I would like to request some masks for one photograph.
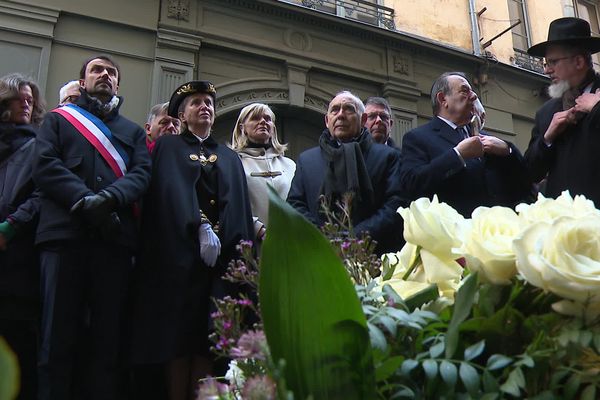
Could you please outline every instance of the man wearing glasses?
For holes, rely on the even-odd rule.
[[[390,136],[393,126],[393,121],[391,109],[388,102],[383,97],[368,97],[365,103],[365,113],[367,116],[364,127],[368,129],[371,134],[374,141],[378,143],[387,145],[393,148],[398,147]]]
[[[598,155],[600,148],[600,77],[594,72],[591,54],[600,52],[600,38],[590,36],[590,27],[587,21],[577,18],[561,18],[551,22],[547,41],[532,46],[527,52],[532,56],[545,57],[544,72],[552,79],[548,91],[550,98],[537,113],[531,139],[525,155],[532,179],[537,183],[547,177],[545,192],[547,197],[557,197],[563,190],[569,190],[572,195],[581,194],[594,201],[596,207],[600,206],[600,186],[598,182],[600,168]]]

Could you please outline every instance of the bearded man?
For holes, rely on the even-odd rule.
[[[528,50],[529,55],[545,57],[544,70],[552,81],[548,91],[551,98],[537,112],[530,142],[525,157],[533,181],[538,182],[547,177],[545,192],[547,197],[557,197],[563,190],[569,190],[572,195],[581,194],[594,201],[596,207],[600,206],[600,187],[597,183],[600,176],[599,160],[598,156],[600,149],[600,77],[594,72],[591,54],[600,52],[600,38],[591,37],[589,22],[578,18],[561,18],[551,22],[547,41],[535,45]]]

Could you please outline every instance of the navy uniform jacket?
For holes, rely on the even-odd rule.
[[[207,271],[206,280],[214,272],[219,280],[229,262],[239,254],[236,248],[240,241],[254,239],[252,217],[244,171],[237,153],[209,137],[203,143],[206,155],[216,155],[215,163],[217,183],[216,198],[208,200],[208,204],[216,206],[216,210],[202,210],[208,215],[218,215],[218,234],[221,244],[221,252],[216,266],[210,269],[201,262],[198,232],[202,217],[200,204],[204,199],[198,198],[207,194],[198,192],[201,169],[199,157],[200,143],[194,135],[186,130],[180,135],[167,135],[158,139],[152,154],[152,178],[149,190],[145,198],[142,222],[143,251],[134,277],[133,314],[131,357],[135,363],[161,362],[175,357],[177,329],[183,314],[186,289],[192,282],[191,276],[197,271]]]
[[[454,208],[465,217],[470,217],[473,210],[479,206],[493,206],[498,205],[512,207],[522,201],[530,201],[532,186],[527,176],[524,160],[518,149],[513,144],[508,143],[513,152],[508,156],[504,157],[487,154],[480,158],[465,160],[465,167],[453,148],[464,138],[441,119],[435,117],[428,123],[409,132],[404,136],[402,150],[403,162],[401,170],[401,178],[402,188],[410,195],[411,201],[424,196],[431,198],[436,193],[440,201],[445,202]]]
[[[402,220],[397,211],[399,207],[408,205],[400,188],[399,175],[401,160],[400,152],[388,146],[376,143],[372,143],[368,152],[363,155],[367,171],[371,181],[375,197],[374,207],[369,210],[362,210],[367,217],[361,220],[353,221],[354,230],[357,235],[368,231],[372,239],[379,243],[375,251],[379,254],[399,250],[403,244],[402,234],[403,230]],[[319,200],[327,166],[320,147],[314,147],[300,154],[287,200],[291,205],[315,225],[320,226],[325,222],[321,213]]]
[[[600,102],[574,126],[568,127],[566,131],[559,135],[550,148],[543,142],[543,136],[549,126],[554,114],[562,110],[562,99],[551,99],[544,104],[536,114],[532,135],[525,156],[533,181],[538,182],[547,177],[545,193],[548,197],[557,197],[563,190],[569,190],[572,196],[581,194],[594,201],[595,207],[600,207]],[[596,76],[591,92],[595,92],[600,86],[600,76]]]
[[[122,104],[121,98],[119,105],[106,116],[103,121],[126,152],[129,158],[126,175],[118,179],[107,163],[93,146],[62,116],[56,113],[48,112],[45,117],[36,144],[36,159],[34,165],[34,179],[41,192],[40,220],[37,232],[36,243],[42,243],[60,240],[84,239],[88,237],[88,232],[81,218],[70,214],[71,207],[84,196],[94,194],[104,189],[113,194],[117,201],[117,212],[121,221],[121,231],[113,240],[117,243],[130,247],[136,246],[136,224],[132,206],[139,199],[147,189],[150,179],[151,162],[145,143],[145,131],[133,122],[119,115],[119,109]],[[76,104],[96,115],[84,91]]]

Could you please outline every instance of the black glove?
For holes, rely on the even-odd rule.
[[[114,210],[116,205],[116,199],[109,191],[103,190],[94,195],[86,196],[75,203],[72,207],[70,211],[73,214],[78,214],[93,227],[99,227],[104,224]]]

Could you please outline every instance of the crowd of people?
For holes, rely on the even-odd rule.
[[[515,145],[485,132],[485,110],[463,72],[445,72],[434,81],[431,89],[432,121],[405,134],[401,149],[392,141],[393,113],[385,98],[371,97],[364,102],[348,90],[339,92],[329,103],[318,145],[302,153],[296,163],[284,155],[288,145],[279,142],[273,110],[266,104],[252,103],[241,109],[229,144],[217,143],[210,134],[215,120],[216,88],[211,82],[196,79],[177,88],[167,103],[154,105],[143,128],[119,114],[122,98],[117,95],[121,77],[120,67],[110,56],[94,55],[83,63],[79,78],[60,89],[58,106],[48,112],[37,83],[17,73],[0,78],[0,333],[18,356],[21,369],[21,399],[193,399],[198,380],[219,370],[209,350],[211,299],[237,293],[241,288],[221,279],[228,264],[237,257],[236,246],[242,239],[260,244],[268,234],[268,185],[317,227],[324,223],[323,198],[335,213],[337,204],[350,201],[352,225],[356,235],[367,234],[377,242],[376,254],[399,250],[402,245],[402,220],[396,209],[419,197],[436,195],[468,218],[476,206],[510,206],[533,200],[540,181],[548,196],[556,196],[565,189],[600,203],[596,150],[600,145],[600,77],[594,73],[590,54],[600,51],[600,39],[591,36],[588,22],[575,18],[561,18],[550,23],[548,40],[529,49],[530,54],[545,58],[544,69],[551,79],[550,99],[537,113],[529,147],[523,156]]]

